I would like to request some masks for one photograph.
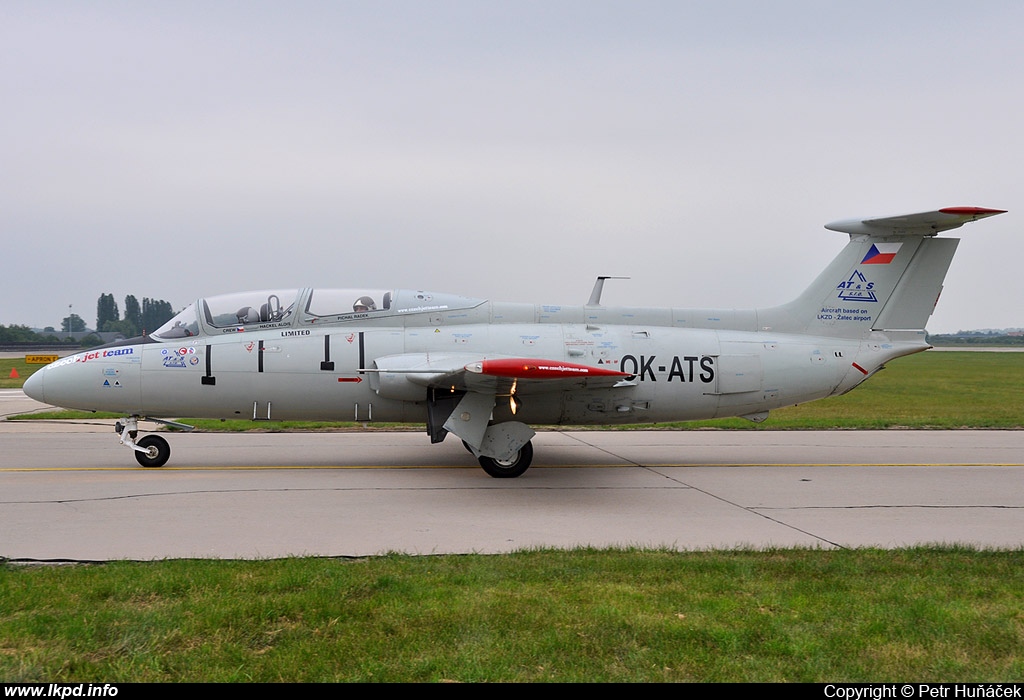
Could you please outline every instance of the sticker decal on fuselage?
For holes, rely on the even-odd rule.
[[[74,356],[73,362],[78,363],[88,362],[95,359],[129,355],[134,354],[134,348],[128,347],[126,348],[117,348],[100,351],[89,352],[79,355]],[[63,362],[59,364],[65,364]]]

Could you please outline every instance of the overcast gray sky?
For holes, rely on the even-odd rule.
[[[598,274],[631,276],[605,288],[605,303],[744,308],[785,302],[796,295],[844,245],[848,236],[822,229],[828,221],[967,205],[1008,209],[1011,213],[966,226],[930,331],[1024,325],[1021,164],[1024,160],[1024,3],[1014,1],[587,1],[79,2],[5,0],[0,6],[0,324],[58,325],[70,306],[92,327],[99,295],[165,298],[177,309],[203,295],[273,287],[410,287],[506,301],[584,303]]]

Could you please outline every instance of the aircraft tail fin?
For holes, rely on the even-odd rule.
[[[974,207],[952,207],[930,212],[873,219],[837,221],[826,225],[827,229],[849,233],[851,240],[835,259],[797,299],[785,305],[759,311],[759,326],[782,332],[793,332],[835,337],[861,338],[872,331],[896,332],[907,331],[922,333],[938,299],[945,276],[959,242],[957,238],[936,238],[937,234],[1004,211]]]

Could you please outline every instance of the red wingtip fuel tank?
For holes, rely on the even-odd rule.
[[[542,360],[527,358],[504,358],[479,361],[465,366],[467,371],[485,375],[523,379],[562,379],[575,376],[610,377],[627,377],[631,375],[620,371],[600,367],[557,361]]]

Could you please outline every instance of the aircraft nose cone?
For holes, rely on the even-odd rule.
[[[25,380],[23,387],[24,394],[37,401],[45,403],[43,387],[45,371],[39,370],[34,373]]]

